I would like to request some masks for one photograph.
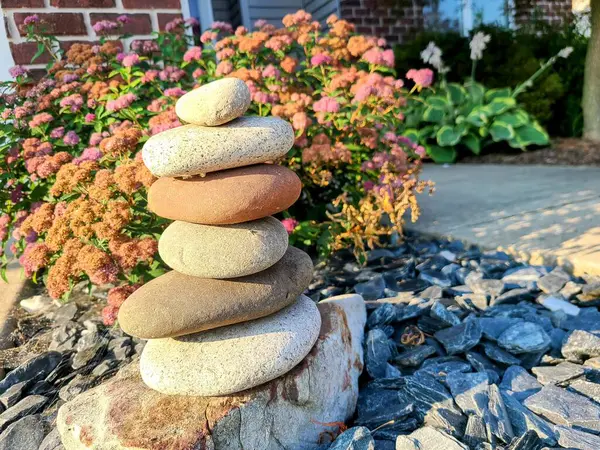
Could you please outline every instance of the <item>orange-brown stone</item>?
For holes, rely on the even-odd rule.
[[[297,200],[301,191],[301,182],[297,175],[289,169],[279,165],[260,164],[210,173],[203,177],[195,177],[184,179],[166,177],[158,179],[151,187],[148,194],[148,208],[161,217],[195,223],[217,225],[241,223],[272,215],[285,210]]]

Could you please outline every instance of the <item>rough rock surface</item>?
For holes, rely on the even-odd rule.
[[[168,130],[152,136],[144,145],[142,152],[143,161],[150,171],[156,176],[178,177],[195,175],[227,169],[272,161],[284,156],[291,148],[294,142],[294,132],[288,121],[275,117],[256,117],[242,117],[219,127],[203,127],[195,125],[186,125]]]
[[[288,233],[280,221],[272,217],[266,217],[254,221],[230,225],[206,225],[175,221],[166,228],[159,240],[158,248],[160,256],[167,265],[178,272],[195,277],[223,279],[235,278],[250,275],[264,270],[270,267],[283,257],[288,247]]]
[[[291,169],[275,164],[259,164],[206,174],[205,177],[195,177],[183,179],[167,177],[160,178],[152,184],[148,192],[148,208],[161,217],[195,223],[218,225],[246,222],[275,214],[285,210],[299,198],[302,186],[299,178]]]
[[[132,294],[121,307],[119,314],[119,324],[129,334],[145,339],[169,337],[182,335],[259,318],[273,313],[293,303],[309,284],[312,276],[313,265],[309,256],[302,251],[293,247],[289,247],[281,260],[267,270],[248,276],[230,280],[205,279],[184,275],[174,271],[169,272],[146,284]]]
[[[263,384],[286,373],[298,364],[310,351],[319,335],[320,325],[320,316],[314,302],[302,294],[295,303],[271,315],[258,319],[180,337],[150,340],[143,350],[140,362],[140,370],[143,380],[149,387],[166,394],[211,396],[232,394]]]
[[[204,85],[185,94],[177,101],[175,109],[177,116],[184,121],[193,124],[204,126],[216,126],[221,125],[241,116],[245,113],[251,102],[250,92],[244,81],[231,77],[221,79]]]
[[[258,388],[227,397],[204,397],[168,396],[147,388],[142,381],[136,364],[131,365],[108,382],[82,394],[60,408],[57,423],[66,450],[88,450],[92,448],[118,450],[161,450],[167,448],[210,448],[226,450],[258,449],[313,450],[321,449],[337,432],[336,422],[343,422],[353,415],[358,395],[358,377],[362,369],[362,342],[366,317],[364,304],[360,296],[350,295],[327,300],[318,305],[322,319],[320,334],[316,344],[303,362],[287,374]]]

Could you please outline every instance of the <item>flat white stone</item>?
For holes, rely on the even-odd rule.
[[[288,121],[275,117],[267,117],[245,116],[218,127],[206,127],[195,125],[186,125],[168,130],[152,136],[144,145],[142,152],[143,161],[149,170],[157,177],[167,176],[176,177],[195,175],[276,160],[286,155],[294,144],[294,132]]]
[[[578,316],[580,309],[579,307],[564,300],[553,296],[545,297],[541,302],[543,306],[551,311],[562,311],[566,314],[572,316]]]
[[[297,365],[309,352],[318,338],[321,325],[321,317],[315,303],[308,297],[301,295],[298,301],[274,314],[260,319],[175,338],[149,340],[144,348],[140,362],[141,377],[148,387],[165,394],[199,396],[217,396],[235,393],[258,386],[285,374]]]
[[[250,92],[244,81],[234,77],[221,79],[201,86],[183,95],[176,103],[175,110],[178,117],[188,123],[204,126],[218,126],[244,115],[251,102]]]
[[[159,240],[158,250],[161,257],[167,265],[178,272],[191,276],[222,279],[235,278],[253,274],[269,268],[282,258],[288,247],[288,233],[280,221],[271,216],[256,220],[232,225],[205,225],[179,221],[174,222],[166,228]]]

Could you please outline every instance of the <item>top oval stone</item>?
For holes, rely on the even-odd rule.
[[[204,85],[185,94],[176,103],[175,110],[178,117],[188,123],[204,126],[218,126],[244,115],[251,102],[251,97],[249,89],[243,81],[237,78],[225,78]]]
[[[158,177],[168,176],[173,177],[189,176],[271,161],[282,157],[292,148],[294,141],[294,133],[291,125],[286,121],[276,117],[245,116],[219,127],[206,127],[195,125],[187,125],[171,129],[152,136],[144,145],[142,152],[143,161],[152,174]]]

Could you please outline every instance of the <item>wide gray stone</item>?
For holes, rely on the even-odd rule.
[[[555,430],[558,436],[558,442],[561,447],[565,448],[581,450],[596,450],[600,449],[600,436],[595,435],[568,427],[560,426],[556,426]]]
[[[526,370],[519,366],[511,366],[506,369],[501,383],[499,387],[503,390],[511,391],[511,395],[519,401],[523,401],[528,397],[540,391],[543,387],[536,378],[529,374]]]
[[[600,356],[600,337],[596,335],[583,330],[574,330],[567,335],[563,341],[561,351],[563,356],[570,361],[581,362],[586,359]]]
[[[0,450],[37,450],[44,439],[44,425],[39,415],[30,415],[20,419],[9,426],[0,435]]]
[[[425,427],[417,430],[406,436],[398,436],[396,443],[396,450],[469,450],[467,446],[443,431],[430,427]]]
[[[7,426],[25,416],[34,414],[40,410],[45,405],[49,398],[39,395],[31,395],[26,397],[16,404],[0,414],[0,431],[6,429]]]
[[[186,125],[168,130],[152,136],[144,145],[142,152],[143,161],[150,171],[157,177],[171,176],[178,177],[195,175],[276,160],[286,155],[294,144],[294,133],[291,125],[286,121],[276,117],[242,117],[219,127],[205,127],[194,125]]]
[[[267,317],[181,337],[149,340],[143,350],[140,362],[141,377],[149,387],[165,394],[176,395],[195,395],[206,396],[225,395],[249,389],[274,379],[290,371],[308,354],[318,337],[321,321],[316,305],[310,298],[301,295],[295,303]]]
[[[562,425],[576,427],[583,430],[598,434],[600,431],[600,406],[585,397],[552,385],[547,385],[539,392],[531,396],[524,400],[523,404],[532,411],[544,417],[557,425]]]
[[[482,333],[478,320],[474,318],[466,318],[461,324],[436,332],[434,336],[444,347],[450,356],[462,353],[472,348],[479,343]]]
[[[515,354],[528,353],[534,353],[542,350],[548,347],[551,342],[550,338],[541,326],[537,324],[529,322],[524,322],[512,326],[502,333],[498,339],[498,345],[508,351]]]
[[[375,442],[368,428],[364,427],[354,427],[347,430],[337,437],[334,443],[330,446],[328,450],[375,450]]]
[[[584,369],[579,365],[568,362],[564,362],[554,366],[548,366],[534,367],[532,371],[536,376],[539,382],[545,385],[552,384],[559,385],[578,377],[584,374]]]
[[[482,417],[488,406],[488,388],[489,380],[486,373],[472,373],[450,372],[446,378],[446,383],[449,387],[455,401],[464,413],[468,415],[476,415]]]
[[[357,295],[323,301],[318,305],[322,318],[322,326],[316,345],[305,359],[289,373],[260,387],[231,396],[209,397],[165,395],[148,388],[142,381],[136,364],[131,364],[109,381],[82,394],[61,407],[58,414],[57,425],[66,450],[108,449],[113,450],[201,449],[228,450],[257,449],[302,450],[320,450],[333,439],[331,423],[344,423],[354,415],[358,393],[358,378],[362,368],[362,344],[366,315],[364,303]]]
[[[556,444],[556,436],[553,430],[553,426],[522,405],[514,394],[509,391],[501,391],[502,398],[512,427],[516,436],[522,435],[529,430],[534,430],[538,435],[547,445],[552,446]]]

